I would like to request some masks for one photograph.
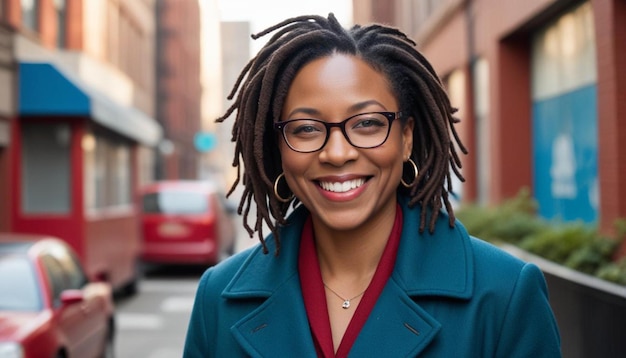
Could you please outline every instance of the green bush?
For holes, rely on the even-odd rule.
[[[616,283],[626,285],[626,258],[623,258],[617,261],[609,263],[599,268],[596,273],[596,276],[602,279]]]
[[[612,264],[612,258],[619,246],[618,241],[609,238],[601,237],[595,237],[589,242],[570,254],[564,264],[568,267],[588,274],[595,275],[603,266]]]
[[[603,237],[595,227],[581,222],[568,222],[546,221],[536,216],[537,204],[527,189],[522,189],[516,197],[505,201],[497,207],[486,207],[475,205],[464,205],[456,211],[456,215],[471,235],[495,243],[507,242],[539,256],[582,272],[594,275],[606,280],[626,285],[626,258],[615,262],[613,260],[622,241],[626,235],[626,218],[616,221],[616,238]]]
[[[573,253],[591,244],[595,239],[595,230],[586,226],[581,223],[574,223],[572,224],[556,224],[549,226],[545,230],[538,232],[523,239],[520,244],[521,248],[532,253],[536,254],[563,265]]]
[[[463,206],[456,213],[456,215],[470,233],[475,236],[491,242],[500,242],[502,241],[515,244],[521,241],[525,237],[538,232],[544,230],[546,223],[536,216],[537,205],[534,199],[530,197],[528,190],[522,190],[517,196],[504,202],[499,207],[489,208],[473,204]]]

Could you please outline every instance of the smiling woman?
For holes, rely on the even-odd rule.
[[[540,270],[470,235],[455,218],[450,199],[452,176],[461,179],[459,152],[466,153],[456,134],[454,110],[436,73],[409,38],[399,30],[376,24],[344,29],[332,14],[326,17],[312,15],[290,18],[252,37],[274,34],[243,70],[229,98],[235,100],[219,122],[234,114],[233,140],[236,144],[233,164],[239,171],[231,192],[240,184],[245,188],[238,210],[250,235],[257,233],[261,243],[207,270],[200,281],[185,344],[185,357],[265,357],[269,356],[326,357],[446,357],[469,356],[492,357],[560,357],[559,334],[547,298],[545,282]],[[272,233],[265,237],[260,228],[267,223]],[[250,219],[253,204],[258,214]]]

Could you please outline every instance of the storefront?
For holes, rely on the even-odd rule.
[[[12,204],[12,231],[48,234],[59,237],[70,243],[83,259],[90,275],[107,277],[117,288],[133,289],[137,279],[136,262],[141,243],[134,201],[135,194],[144,171],[151,171],[151,148],[156,146],[161,138],[161,128],[155,120],[136,108],[118,103],[52,61],[20,61],[18,67],[18,95],[17,118],[11,132],[12,154],[12,178],[14,194]]]

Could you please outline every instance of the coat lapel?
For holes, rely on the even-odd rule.
[[[458,222],[455,228],[449,228],[447,214],[439,213],[434,235],[426,232],[419,234],[420,208],[410,209],[402,202],[404,220],[402,237],[394,270],[372,312],[352,347],[350,356],[414,356],[423,351],[436,336],[441,327],[435,318],[416,303],[420,298],[437,296],[463,300],[469,299],[473,293],[473,257],[468,235]],[[297,264],[300,237],[307,211],[301,208],[295,211],[281,233],[281,254],[277,257],[271,254],[263,255],[259,250],[246,261],[222,294],[223,298],[250,302],[260,299],[265,300],[231,328],[235,338],[245,351],[252,356],[284,356],[315,357],[315,351],[301,293]],[[274,244],[270,238],[267,243]]]
[[[394,270],[366,323],[353,346],[350,355],[355,357],[366,356],[418,356],[436,337],[442,325],[416,302],[427,297],[446,298],[466,300],[472,297],[474,282],[473,255],[469,238],[464,228],[457,222],[454,228],[449,228],[448,217],[445,213],[439,213],[434,235],[426,231],[419,235],[420,208],[408,208],[403,202],[403,231]]]
[[[236,340],[249,355],[255,357],[315,357],[316,354],[302,297],[297,265],[301,231],[308,212],[300,207],[289,217],[289,224],[281,229],[281,254],[277,257],[273,255],[272,246],[275,242],[270,235],[267,241],[270,254],[264,255],[258,250],[244,263],[222,294],[224,298],[246,302],[263,302],[230,328]]]
[[[413,297],[432,296],[448,297],[459,299],[470,299],[473,293],[474,281],[474,259],[469,236],[463,226],[457,221],[454,228],[449,227],[449,216],[440,210],[433,235],[426,229],[423,233],[419,233],[420,209],[416,207],[412,208],[402,205],[404,218],[402,235],[395,268],[392,277],[408,295]]]
[[[257,357],[312,357],[316,356],[306,313],[300,292],[299,277],[295,275],[278,289],[260,306],[250,314],[239,321],[230,329],[239,343],[250,356]]]
[[[350,352],[350,357],[408,357],[417,356],[433,340],[440,328],[440,324],[430,315],[422,309],[390,278],[367,321],[361,331]]]

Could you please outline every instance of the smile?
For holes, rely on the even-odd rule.
[[[356,179],[350,180],[343,182],[319,182],[319,185],[325,190],[338,193],[348,192],[349,191],[355,189],[359,187],[365,183],[365,179],[363,178]]]

